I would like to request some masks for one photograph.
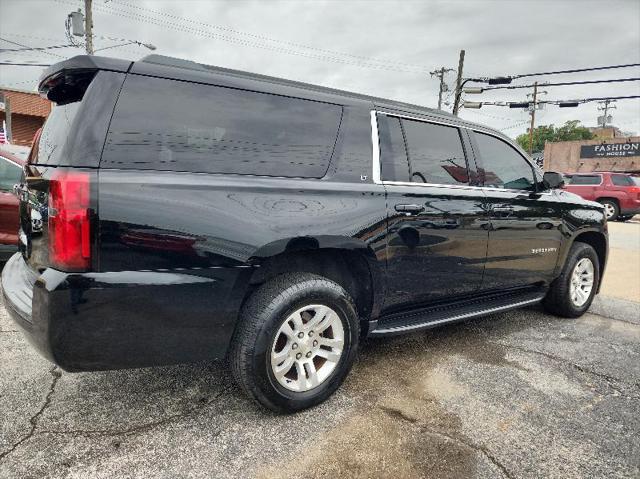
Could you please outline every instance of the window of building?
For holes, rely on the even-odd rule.
[[[101,164],[105,167],[148,169],[293,177],[321,177],[326,173],[336,140],[343,109],[337,105],[281,96],[172,80],[129,75],[125,83],[112,120]]]
[[[406,182],[410,181],[410,176],[409,167],[403,134],[400,119],[396,117],[392,117],[384,115],[378,115],[378,122],[381,156],[381,179],[387,181],[395,181]]]
[[[569,179],[569,184],[574,185],[599,185],[601,182],[601,175],[572,175]]]
[[[612,183],[617,186],[634,186],[634,183],[630,176],[618,174],[612,174],[611,177]]]
[[[402,119],[406,140],[411,172],[411,181],[416,182],[451,185],[468,184],[468,171],[460,134],[458,128],[438,124]]]
[[[535,184],[532,166],[512,147],[505,142],[499,139],[489,135],[481,133],[476,133],[475,135],[483,165],[484,186],[498,188],[524,190],[532,190]]]

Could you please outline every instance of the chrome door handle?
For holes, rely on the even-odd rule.
[[[495,212],[510,213],[514,211],[514,208],[511,206],[497,206],[493,208],[494,213]]]
[[[422,212],[426,208],[422,205],[416,204],[397,204],[399,205],[395,205],[395,210],[399,212],[402,212],[408,214],[416,214]]]

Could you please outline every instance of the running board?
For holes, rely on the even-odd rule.
[[[499,294],[451,303],[438,305],[384,316],[378,319],[375,329],[369,332],[369,336],[387,336],[408,333],[434,327],[442,324],[459,321],[505,311],[522,307],[540,302],[545,297],[545,292],[540,290],[530,290]]]

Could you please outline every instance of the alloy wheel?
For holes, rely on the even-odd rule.
[[[608,219],[612,218],[615,214],[615,206],[612,204],[608,203],[604,203],[604,207],[606,218]]]
[[[280,327],[275,337],[271,350],[271,366],[273,374],[279,384],[289,390],[297,392],[305,392],[315,388],[327,380],[338,364],[342,355],[344,344],[344,328],[341,318],[333,309],[324,305],[314,304],[300,308],[286,318]]]
[[[570,292],[570,296],[571,300],[576,307],[582,307],[588,300],[594,285],[594,276],[595,268],[590,258],[581,258],[576,264],[571,275]]]

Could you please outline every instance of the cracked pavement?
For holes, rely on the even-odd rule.
[[[640,262],[630,281],[615,268],[630,268],[629,250],[640,251],[639,236],[633,232],[627,242],[620,235],[611,242],[614,256],[602,290],[622,293],[618,298],[598,296],[589,313],[576,320],[555,318],[534,307],[400,337],[365,341],[353,371],[337,394],[319,407],[291,416],[276,416],[245,398],[233,384],[225,364],[216,362],[147,369],[67,374],[40,357],[8,318],[0,301],[0,478],[273,478],[307,477],[412,478],[640,478],[640,304],[634,301],[640,294]],[[627,226],[611,224],[611,230]]]
[[[438,478],[637,477],[640,471],[640,317],[637,303],[621,306],[617,300],[599,299],[593,310],[614,311],[611,318],[591,313],[577,320],[558,319],[534,307],[398,338],[368,340],[352,373],[337,395],[319,407],[293,416],[278,416],[263,410],[239,394],[224,364],[215,362],[146,369],[89,373],[65,373],[41,358],[11,324],[0,305],[0,477],[22,478],[245,477],[416,477]]]

